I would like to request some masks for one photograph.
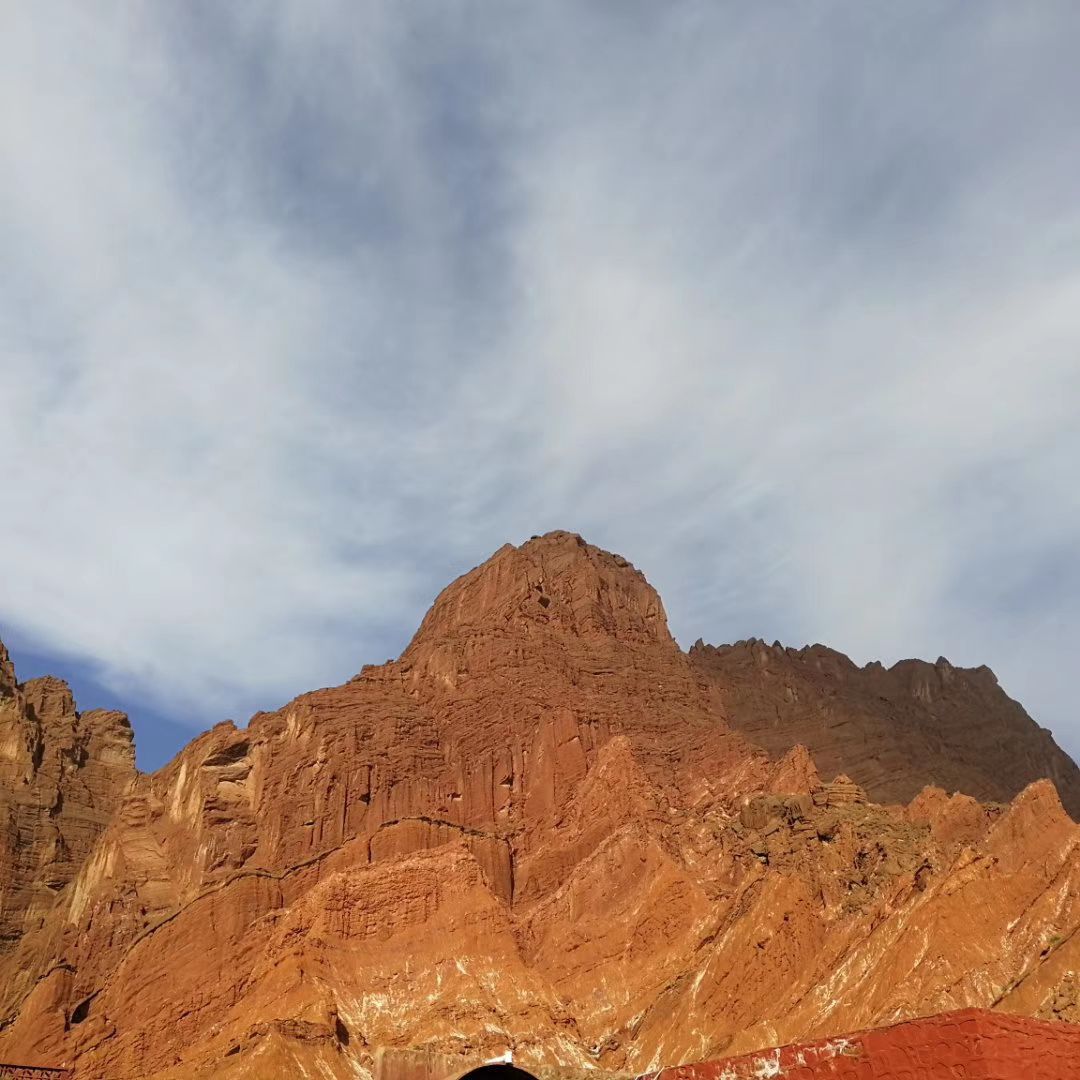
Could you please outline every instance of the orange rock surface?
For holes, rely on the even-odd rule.
[[[0,642],[0,956],[16,947],[24,934],[41,926],[61,893],[78,872],[118,808],[126,789],[135,778],[134,749],[131,729],[124,714],[99,710],[78,714],[69,688],[62,680],[46,677],[18,685],[8,652]],[[21,971],[7,973],[7,978],[19,985]]]
[[[1080,964],[1080,830],[1060,804],[1078,797],[1066,759],[1025,715],[984,714],[984,744],[1022,747],[998,778],[969,738],[942,738],[937,749],[950,790],[930,789],[899,806],[899,784],[916,792],[921,760],[871,767],[878,729],[868,722],[866,738],[761,740],[739,703],[764,701],[774,689],[756,674],[734,689],[732,672],[672,641],[659,596],[630,564],[565,532],[501,550],[442,592],[399,661],[365,668],[346,685],[305,694],[278,711],[207,731],[156,774],[134,774],[127,728],[115,714],[78,714],[56,684],[18,686],[5,653],[0,664],[0,806],[6,816],[1,861],[0,1060],[73,1064],[77,1077],[372,1076],[379,1052],[411,1049],[478,1059],[513,1049],[517,1062],[633,1073],[857,1029],[925,1013],[977,1005],[1058,1018],[1075,1015]],[[973,709],[1003,693],[981,677]],[[846,702],[842,685],[819,703],[833,711]],[[813,677],[795,687],[807,709],[816,689]]]

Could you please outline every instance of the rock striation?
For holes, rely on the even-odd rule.
[[[72,1064],[81,1077],[373,1076],[380,1054],[415,1052],[481,1061],[511,1049],[520,1063],[639,1074],[682,1061],[712,1059],[951,1008],[992,1007],[1037,1015],[1072,1016],[1080,967],[1080,829],[1062,808],[1058,790],[1072,798],[1068,770],[1052,775],[1030,751],[1031,782],[1011,800],[952,784],[881,799],[889,769],[872,770],[861,742],[838,751],[825,739],[762,746],[738,712],[739,696],[711,656],[683,653],[671,638],[659,596],[627,561],[559,531],[498,552],[443,591],[401,657],[252,719],[244,730],[226,722],[200,736],[158,773],[137,776],[116,714],[76,714],[58,687],[18,687],[5,653],[0,658],[4,721],[30,746],[45,715],[78,746],[80,786],[45,762],[68,760],[47,748],[0,776],[10,806],[57,806],[52,785],[69,792],[53,822],[73,813],[63,859],[43,859],[52,825],[22,825],[2,838],[13,920],[0,964],[0,1060]],[[983,779],[991,772],[964,740],[942,742],[953,775]]]

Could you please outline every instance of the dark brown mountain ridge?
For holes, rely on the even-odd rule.
[[[888,669],[877,661],[859,668],[845,654],[819,644],[796,650],[750,638],[732,645],[710,646],[698,641],[688,652],[693,664],[717,686],[729,724],[773,755],[781,755],[800,743],[808,748],[822,775],[848,774],[877,802],[909,802],[927,784],[968,794],[983,801],[1007,802],[1036,778],[1051,778],[1071,816],[1080,820],[1080,770],[1045,728],[1040,727],[1000,686],[990,667],[959,668],[940,657],[935,663],[912,659],[899,661]]]

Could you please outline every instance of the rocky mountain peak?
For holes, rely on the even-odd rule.
[[[611,637],[629,642],[674,644],[660,597],[640,572],[622,556],[602,550],[570,532],[556,531],[535,537],[518,547],[506,544],[482,564],[453,582],[439,595],[409,647],[469,638],[475,634],[494,630],[517,635],[570,635],[584,638]]]
[[[12,950],[24,934],[39,926],[61,890],[76,876],[112,817],[135,774],[133,736],[125,714],[104,709],[78,713],[70,686],[63,680],[49,675],[19,683],[7,651],[0,645],[0,956]],[[29,977],[20,968],[15,978]]]
[[[33,717],[40,723],[45,724],[64,721],[74,722],[76,715],[74,696],[68,683],[64,679],[48,675],[29,680],[22,686],[25,702]]]
[[[14,693],[16,686],[15,670],[7,649],[2,641],[0,641],[0,698],[9,697]]]

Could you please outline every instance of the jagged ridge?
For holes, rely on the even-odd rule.
[[[989,667],[957,668],[941,657],[934,663],[904,659],[886,670],[878,661],[859,668],[846,655],[818,644],[797,650],[753,639],[718,648],[697,642],[689,652],[693,663],[716,686],[730,724],[776,756],[799,744],[807,746],[824,773],[848,772],[880,802],[909,802],[927,783],[990,801],[1006,802],[1040,777],[1053,780],[1069,813],[1080,820],[1080,771],[1045,729],[1039,727],[1016,701],[1006,695]]]

